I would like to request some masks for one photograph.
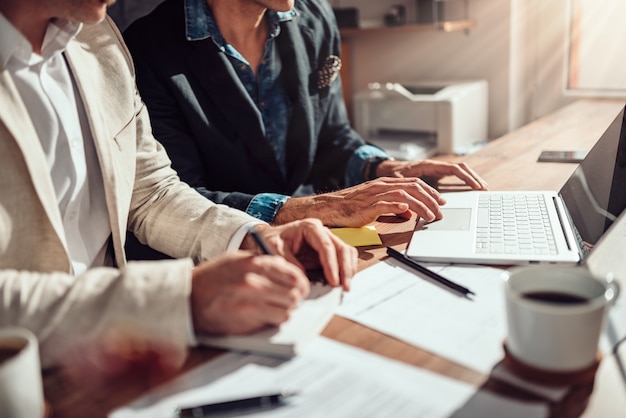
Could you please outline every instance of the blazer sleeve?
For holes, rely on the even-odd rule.
[[[318,192],[332,191],[338,188],[344,188],[352,185],[347,182],[349,162],[354,156],[357,149],[366,143],[357,132],[353,130],[348,119],[343,97],[340,76],[329,87],[328,108],[321,125],[315,163],[312,169],[311,177],[318,180],[313,183],[320,184]],[[332,159],[337,159],[336,166],[341,167],[334,177],[329,176],[327,164],[332,163]],[[336,182],[328,182],[329,177]]]
[[[188,184],[181,182],[176,172],[172,169],[170,160],[163,146],[152,137],[148,112],[137,95],[139,110],[136,129],[137,152],[136,157],[135,178],[128,220],[129,230],[133,232],[141,242],[148,245],[152,248],[175,258],[192,257],[197,261],[213,258],[225,252],[234,233],[245,224],[256,220],[242,211],[212,202],[194,191]]]
[[[44,273],[10,269],[0,269],[0,290],[2,310],[0,326],[20,326],[30,329],[38,336],[42,366],[47,367],[60,363],[74,350],[85,345],[95,344],[112,331],[127,333],[127,335],[140,336],[155,344],[163,344],[182,353],[189,342],[189,296],[191,289],[190,275],[193,265],[189,259],[169,261],[132,263],[121,269],[105,268],[92,269],[78,276],[57,272]]]
[[[128,155],[135,156],[125,168],[118,169],[121,180],[118,187],[124,191],[123,179],[134,178],[132,193],[128,215],[128,228],[143,243],[156,250],[175,258],[192,257],[197,261],[213,258],[225,252],[233,235],[245,224],[256,220],[242,211],[212,202],[194,191],[187,183],[181,182],[177,172],[172,168],[171,161],[162,144],[155,139],[152,132],[151,120],[146,107],[135,86],[135,80],[132,76],[134,117],[116,136],[118,160],[128,159]],[[115,30],[129,67],[129,73],[134,75],[136,70],[131,57],[119,33]],[[157,124],[160,119],[175,120],[177,115],[165,114],[150,115]],[[194,158],[198,153],[188,149],[187,158]]]
[[[241,192],[230,192],[211,190],[206,187],[204,160],[197,141],[201,140],[196,133],[192,132],[189,119],[184,113],[190,102],[195,103],[196,98],[191,86],[185,86],[185,80],[179,82],[183,85],[172,86],[173,81],[167,76],[162,73],[165,63],[152,62],[155,56],[154,42],[143,40],[145,34],[141,33],[142,26],[131,26],[124,34],[126,43],[131,51],[137,74],[137,84],[143,100],[148,105],[153,132],[155,137],[166,149],[173,167],[181,178],[201,195],[217,204],[224,204],[244,212],[255,195]],[[198,123],[204,124],[205,120]]]
[[[367,143],[351,126],[344,101],[340,74],[337,72],[336,78],[327,86],[318,87],[316,92],[321,107],[324,111],[319,113],[317,144],[315,159],[310,176],[313,184],[317,184],[317,192],[324,192],[351,186],[346,183],[348,166],[357,149]],[[296,5],[301,13],[300,19],[304,21],[302,25],[316,28],[313,43],[306,48],[315,52],[316,66],[311,69],[315,81],[322,77],[319,71],[327,66],[326,60],[331,56],[341,57],[341,39],[332,8],[328,2],[309,0],[299,0]]]

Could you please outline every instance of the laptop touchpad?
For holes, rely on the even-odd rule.
[[[442,219],[422,226],[421,230],[442,231],[464,231],[469,230],[471,218],[471,208],[442,208],[443,215]]]

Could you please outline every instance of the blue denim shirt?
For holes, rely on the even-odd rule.
[[[282,62],[273,41],[280,33],[280,23],[294,18],[298,14],[295,8],[287,12],[266,11],[266,17],[269,27],[268,39],[265,44],[265,50],[255,76],[254,71],[244,57],[233,47],[225,41],[205,0],[186,0],[185,7],[187,22],[187,39],[192,41],[209,38],[226,54],[245,88],[261,113],[265,131],[265,136],[272,146],[283,174],[286,175],[285,153],[286,149],[286,136],[292,109],[281,80]],[[245,210],[250,215],[271,223],[282,205],[288,200],[289,196],[275,193],[262,193],[256,195]],[[349,186],[364,182],[364,172],[366,160],[373,156],[388,157],[383,151],[373,146],[365,145],[358,148],[348,164],[346,172],[346,182]]]

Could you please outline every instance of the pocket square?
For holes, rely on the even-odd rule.
[[[332,82],[336,79],[340,69],[342,65],[341,60],[337,55],[331,55],[326,58],[324,65],[318,72],[318,80],[317,85],[320,90],[324,88],[329,87]]]

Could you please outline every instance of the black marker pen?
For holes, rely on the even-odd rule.
[[[222,414],[228,412],[232,412],[245,409],[264,409],[277,406],[284,404],[285,400],[297,393],[283,391],[285,392],[264,395],[260,396],[239,399],[179,409],[177,414],[181,418],[194,418],[207,417],[216,414]]]

